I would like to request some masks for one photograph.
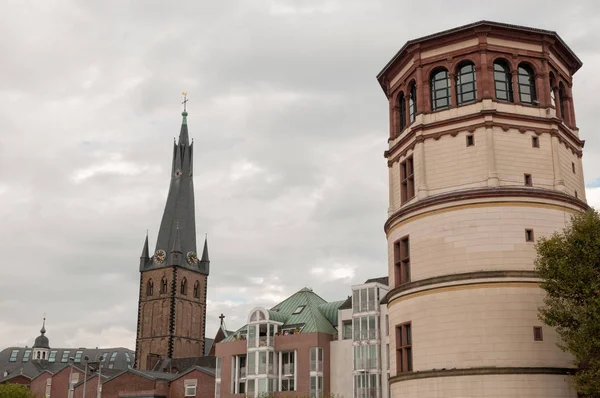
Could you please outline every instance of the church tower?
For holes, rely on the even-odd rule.
[[[185,108],[178,142],[174,144],[170,184],[167,200],[159,231],[154,255],[150,256],[147,235],[140,258],[140,285],[136,349],[136,368],[143,370],[152,369],[159,359],[172,358],[198,357],[204,355],[207,279],[209,272],[209,262],[207,242],[205,237],[202,257],[197,257],[193,179],[193,144],[189,142],[187,119]]]

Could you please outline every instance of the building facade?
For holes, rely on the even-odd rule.
[[[392,397],[440,398],[462,396],[493,397],[576,397],[568,376],[573,365],[570,357],[556,346],[556,331],[541,324],[536,315],[544,295],[534,271],[535,240],[564,228],[571,215],[587,209],[581,160],[583,144],[576,124],[572,93],[573,75],[583,64],[555,32],[483,21],[407,42],[377,77],[389,101],[390,121],[389,147],[385,152],[389,170],[389,210],[385,230],[388,242],[390,290],[385,298],[389,314],[390,388]]]
[[[207,284],[210,263],[206,238],[201,259],[197,256],[193,177],[193,144],[189,140],[187,121],[187,113],[184,109],[182,123],[178,142],[174,144],[169,192],[157,239],[155,253],[150,257],[147,235],[140,260],[140,282],[136,350],[136,369],[151,370],[160,360],[203,356],[205,352],[205,331]]]
[[[338,310],[345,301],[327,302],[310,289],[304,288],[272,308],[255,307],[249,314],[247,324],[216,345],[217,360],[215,397],[245,396],[256,397],[265,394],[277,393],[282,396],[304,394],[316,397],[331,392],[330,363],[330,344],[337,334]],[[352,374],[348,374],[348,382]]]

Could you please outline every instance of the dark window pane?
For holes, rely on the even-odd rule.
[[[528,94],[521,94],[521,102],[527,103],[531,103],[533,102],[531,96]]]

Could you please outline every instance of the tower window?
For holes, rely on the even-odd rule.
[[[474,135],[472,134],[468,134],[466,137],[466,145],[467,147],[474,146]]]
[[[406,104],[405,97],[403,92],[401,92],[398,97],[399,119],[399,129],[398,133],[402,132],[406,126]]]
[[[160,293],[162,294],[166,294],[167,292],[167,279],[163,276],[163,277],[161,281],[161,288]]]
[[[409,237],[407,236],[395,242],[394,247],[395,276],[395,287],[405,283],[410,282],[410,260]]]
[[[533,71],[530,67],[524,64],[520,64],[518,68],[518,79],[519,99],[521,103],[532,104],[536,104],[537,102],[536,94],[535,79]]]
[[[496,97],[497,101],[508,102],[513,102],[512,77],[509,66],[506,61],[500,60],[494,62],[494,81]]]
[[[525,186],[532,186],[532,178],[531,174],[524,174],[524,182]]]
[[[575,164],[574,162],[571,163],[572,169],[573,174],[574,174],[576,173]]]
[[[533,229],[526,229],[525,232],[525,236],[526,242],[533,242],[534,240],[534,233]]]
[[[542,327],[538,326],[534,326],[533,329],[534,341],[543,341],[543,336]]]
[[[181,283],[180,292],[183,295],[187,295],[187,279],[184,277]]]
[[[450,80],[448,72],[446,69],[439,69],[431,74],[430,83],[432,111],[437,111],[449,108],[451,100],[451,91]]]
[[[455,80],[457,105],[462,105],[474,102],[476,101],[476,73],[474,64],[470,62],[464,63],[458,68]]]
[[[574,192],[575,199],[576,198],[578,198],[578,193],[576,189]]]
[[[540,147],[539,142],[539,137],[535,136],[532,136],[532,147],[537,148],[539,148]]]
[[[401,172],[401,203],[403,204],[407,201],[413,198],[415,194],[414,183],[414,173],[413,160],[412,156],[406,159],[400,164]]]
[[[414,122],[415,118],[416,118],[417,108],[417,102],[416,85],[414,82],[410,85],[409,96],[409,119],[410,123]]]
[[[193,292],[194,299],[195,298],[199,298],[199,283],[197,280],[194,285]]]
[[[409,372],[413,370],[412,361],[412,339],[411,324],[410,322],[396,327],[396,363],[397,373]]]
[[[147,283],[147,288],[146,295],[148,296],[152,296],[153,294],[153,282],[151,278]]]

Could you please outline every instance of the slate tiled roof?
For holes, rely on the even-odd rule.
[[[346,300],[338,301],[329,303],[308,288],[303,288],[277,305],[268,310],[270,318],[283,323],[283,328],[297,326],[301,326],[301,333],[323,332],[324,333],[335,334],[337,331],[335,327],[337,324],[337,312],[340,307]],[[247,330],[247,325],[244,326],[222,341],[227,342],[234,340],[234,335],[242,334]]]
[[[389,277],[387,276],[383,277],[382,277],[367,279],[365,282],[365,284],[374,282],[382,284],[388,286],[389,284]]]
[[[83,368],[85,366],[83,357],[87,356],[90,358],[95,359],[102,355],[107,354],[102,366],[104,370],[112,369],[121,370],[127,369],[130,364],[132,365],[134,361],[134,352],[125,348],[87,349],[89,348],[51,348],[49,352],[56,351],[55,362],[33,360],[32,356],[25,362],[24,354],[26,350],[31,350],[31,348],[17,347],[8,347],[0,352],[0,382],[5,379],[14,377],[17,374],[21,374],[32,379],[36,377],[45,370],[55,373],[61,370],[69,364],[61,361],[64,351],[70,351],[68,357],[76,357],[77,351],[82,351],[80,361],[75,363],[74,366]],[[14,362],[10,362],[10,357],[13,350],[18,350],[17,356]],[[4,377],[4,372],[8,372],[8,376]],[[129,354],[130,362],[126,361]],[[111,360],[114,354],[114,361]]]

